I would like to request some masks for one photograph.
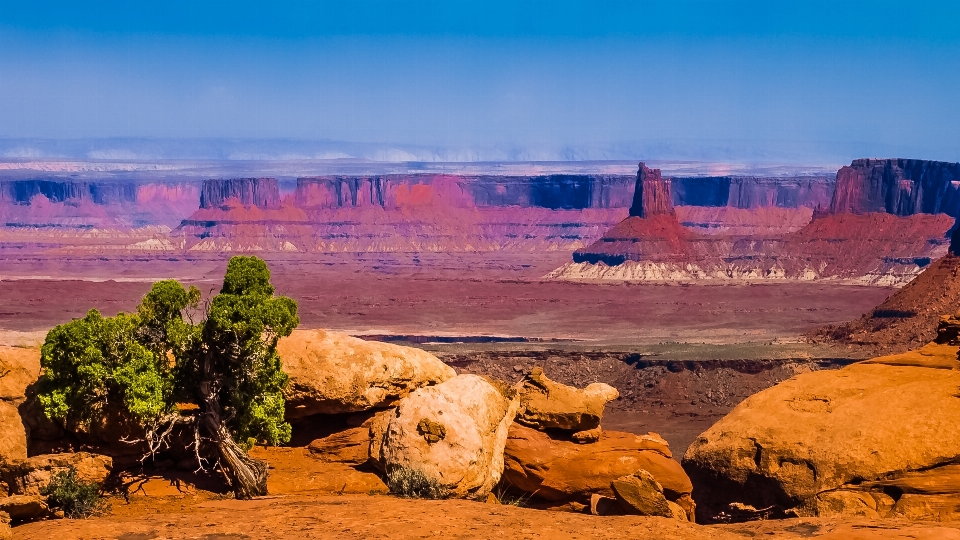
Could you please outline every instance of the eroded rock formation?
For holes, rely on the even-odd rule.
[[[937,338],[936,330],[940,314],[957,312],[960,308],[960,257],[950,254],[932,263],[913,280],[882,303],[856,320],[822,328],[810,333],[809,337],[815,341],[824,341],[856,346],[880,354],[898,353],[921,346]]]
[[[555,382],[546,377],[541,368],[537,367],[524,377],[520,389],[520,406],[517,417],[517,421],[527,426],[542,430],[554,429],[566,431],[572,434],[579,432],[595,431],[596,438],[593,433],[584,435],[583,439],[596,439],[599,435],[599,428],[605,404],[619,396],[616,389],[604,383],[592,383],[582,390]]]
[[[596,243],[575,251],[572,262],[550,274],[552,278],[654,281],[757,280],[832,280],[841,282],[900,286],[910,281],[932,262],[948,252],[948,234],[960,205],[959,164],[913,160],[858,160],[838,171],[836,188],[829,212],[814,208],[811,222],[801,228],[752,225],[729,228],[723,220],[703,214],[702,208],[684,217],[683,227],[668,219],[639,220],[644,204],[662,208],[657,201],[645,201],[644,181],[656,186],[656,175],[641,165],[631,217],[604,234]],[[684,189],[706,188],[699,203],[720,204],[723,190],[730,196],[730,185],[711,179],[690,179]],[[801,198],[784,195],[782,200],[770,190],[764,198],[735,202],[749,206],[759,203],[800,204]],[[654,199],[658,190],[650,190]]]
[[[660,169],[650,169],[641,161],[638,170],[632,205],[630,209],[630,216],[644,218],[662,215],[673,215],[673,197],[671,191],[671,179],[662,179]]]
[[[242,205],[251,205],[260,208],[273,208],[278,207],[280,203],[279,186],[275,178],[235,178],[231,179],[213,179],[204,181],[200,195],[200,209],[218,207],[229,199],[237,199]]]
[[[666,442],[655,434],[640,435],[604,430],[597,442],[582,444],[555,438],[541,431],[516,424],[511,428],[504,452],[505,459],[504,480],[516,489],[552,506],[575,504],[582,508],[590,504],[591,496],[615,497],[611,483],[624,476],[632,475],[641,469],[650,473],[662,487],[667,499],[680,504],[691,517],[695,507],[691,495],[693,486],[680,464],[674,460]]]
[[[0,346],[0,461],[27,458],[27,432],[21,417],[20,409],[26,400],[27,388],[36,381],[40,373],[39,350],[35,348],[25,348]]]
[[[907,216],[922,213],[933,214],[944,213],[953,217],[960,217],[960,163],[907,159],[856,159],[848,166],[842,167],[837,174],[836,186],[830,207],[831,213],[858,213],[883,212],[900,216]]]
[[[955,520],[960,502],[956,461],[960,458],[960,432],[953,428],[960,418],[960,401],[955,397],[960,378],[957,346],[932,343],[916,351],[860,362],[836,371],[804,373],[750,397],[697,439],[683,457],[684,467],[694,481],[700,520],[721,519],[733,503],[758,509],[776,509],[783,515],[820,516],[903,517],[912,519]]]

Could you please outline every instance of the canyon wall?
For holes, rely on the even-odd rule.
[[[275,178],[210,179],[203,182],[83,181],[52,179],[0,181],[0,244],[24,252],[31,249],[181,252],[419,253],[468,252],[573,253],[575,268],[557,277],[588,278],[597,273],[651,276],[684,275],[785,277],[846,275],[841,268],[845,252],[867,258],[879,276],[893,269],[905,275],[943,250],[944,219],[918,218],[898,229],[921,239],[918,243],[895,238],[896,223],[838,220],[823,209],[832,194],[833,179],[818,177],[666,177],[641,162],[636,175],[566,174],[518,176],[431,174],[401,174],[298,177],[295,192],[282,197]],[[894,167],[888,159],[878,172],[847,174],[880,162],[859,160],[839,174],[847,193],[869,193],[873,177],[892,185],[915,176],[918,187],[900,190],[899,200],[927,200],[927,193],[942,193],[933,207],[951,209],[952,164],[924,168],[912,162]],[[856,272],[869,272],[858,261]]]
[[[556,209],[621,208],[629,206],[633,193],[633,177],[617,175],[563,175],[525,176],[470,176],[431,174],[412,174],[357,177],[337,176],[298,178],[294,204],[303,208],[320,209],[375,206],[385,208],[436,203],[458,208],[479,207],[504,207],[511,206]]]
[[[585,246],[626,216],[634,181],[632,177],[612,175],[470,176],[435,174],[301,177],[292,196],[272,207],[246,203],[238,198],[202,208],[180,224],[172,235],[190,251],[228,251],[249,250],[315,252],[417,252],[570,251]],[[217,185],[220,192],[243,190]]]
[[[765,207],[796,208],[825,208],[829,206],[834,189],[835,177],[791,177],[785,178],[767,177],[717,176],[715,177],[681,177],[673,178],[671,184],[673,203],[678,206],[728,207],[750,209]]]
[[[219,206],[229,199],[235,199],[245,205],[252,205],[261,208],[277,208],[280,204],[279,186],[276,178],[239,178],[235,179],[220,179],[204,180],[200,195],[200,208],[204,209]]]
[[[51,202],[72,202],[89,201],[99,205],[130,203],[136,201],[138,186],[136,182],[92,182],[61,180],[9,180],[0,182],[0,203],[28,205],[35,196],[42,196]]]
[[[953,163],[908,159],[858,159],[838,171],[835,190],[830,207],[831,214],[883,212],[900,216],[907,216],[921,213],[932,214],[944,213],[953,217],[960,217],[960,163]]]
[[[145,183],[132,180],[94,182],[59,179],[41,179],[37,180],[0,180],[0,223],[7,227],[29,228],[34,227],[114,227],[175,226],[197,208],[200,194],[196,185],[188,183]]]

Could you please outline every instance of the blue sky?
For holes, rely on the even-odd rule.
[[[0,0],[0,139],[148,138],[155,139],[268,139],[301,141],[345,141],[373,148],[401,149],[454,159],[703,159],[841,162],[860,156],[903,156],[960,161],[960,31],[960,2],[399,2],[57,2]],[[327,143],[325,152],[351,154]]]

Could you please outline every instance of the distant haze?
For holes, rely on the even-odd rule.
[[[0,2],[0,158],[175,159],[318,159],[357,158],[380,161],[688,160],[840,164],[857,157],[908,157],[960,161],[960,31],[960,4],[948,2],[573,2],[164,2],[148,7],[127,2]]]

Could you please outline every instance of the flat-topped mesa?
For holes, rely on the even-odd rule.
[[[881,212],[902,216],[908,216],[921,213],[932,214],[944,213],[954,217],[960,216],[960,163],[907,159],[856,159],[848,166],[842,167],[837,174],[836,186],[830,208],[832,214]]]
[[[432,204],[448,208],[498,208],[502,207],[543,208],[555,210],[578,210],[592,208],[617,208],[628,207],[632,199],[633,178],[629,176],[592,174],[588,175],[558,174],[552,175],[524,176],[425,174],[390,174],[374,176],[323,176],[298,178],[295,196],[296,205],[303,208],[322,209],[377,207],[390,209],[404,206]]]
[[[245,206],[255,206],[259,208],[276,208],[280,206],[280,199],[278,181],[274,178],[236,178],[234,179],[212,179],[204,181],[201,191],[200,208],[205,209],[218,207],[231,198],[236,199]]]
[[[660,169],[649,169],[644,163],[640,161],[634,194],[633,203],[630,209],[630,216],[645,218],[660,215],[674,215],[670,179],[662,179]]]
[[[51,202],[58,203],[77,203],[81,201],[89,201],[98,205],[132,203],[137,201],[138,185],[134,182],[129,181],[117,182],[90,182],[55,179],[36,179],[32,180],[22,180],[0,181],[0,203],[9,203],[23,205],[30,204],[32,199],[37,196],[42,196]]]

